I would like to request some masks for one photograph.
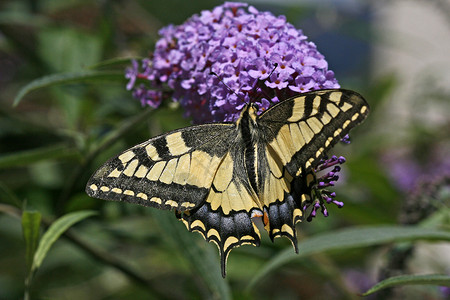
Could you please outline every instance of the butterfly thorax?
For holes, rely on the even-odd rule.
[[[251,104],[246,104],[243,108],[237,121],[236,120],[236,124],[240,131],[243,127],[248,127],[254,129],[257,124],[256,120],[257,120],[258,115],[257,117],[258,108],[256,104],[250,103]]]

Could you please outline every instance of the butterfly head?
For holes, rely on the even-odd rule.
[[[236,121],[237,125],[241,124],[242,122],[248,125],[251,123],[256,124],[256,120],[258,115],[258,105],[254,103],[249,103],[245,105],[241,111],[239,119]]]
[[[256,120],[256,119],[258,112],[259,108],[257,104],[253,103],[249,103],[248,105],[247,103],[247,107],[248,113],[249,115],[252,120]]]

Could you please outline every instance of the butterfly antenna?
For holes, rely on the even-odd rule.
[[[274,63],[274,67],[271,71],[268,76],[269,79],[270,77],[278,66],[278,63]]]
[[[273,68],[269,74],[266,79],[258,79],[257,82],[264,82],[267,78],[271,78],[270,77],[276,69],[278,67],[278,63],[274,63]],[[259,92],[262,94],[261,97],[266,96],[264,97],[270,98],[270,95],[269,95],[261,88],[259,84],[256,86],[257,87],[257,93],[259,88]]]
[[[237,93],[237,92],[231,89],[223,80],[217,73],[211,71],[210,74],[211,75],[212,75],[216,76],[219,80],[227,89],[238,97],[240,97]]]

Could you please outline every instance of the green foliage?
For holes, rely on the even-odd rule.
[[[36,211],[24,211],[22,215],[22,222],[23,234],[25,242],[26,250],[26,257],[27,273],[31,273],[33,265],[35,253],[38,246],[40,232],[41,214]]]
[[[50,160],[61,159],[65,159],[73,157],[78,153],[75,149],[71,149],[65,145],[52,145],[50,146],[42,147],[30,150],[27,150],[5,155],[0,156],[0,168],[6,168],[24,166],[43,161]]]
[[[25,280],[25,290],[24,299],[30,299],[29,292],[34,273],[38,270],[51,247],[67,229],[76,223],[88,217],[96,214],[96,212],[90,211],[80,211],[67,214],[63,216],[51,224],[47,231],[43,235],[39,240],[41,219],[41,213],[34,211],[24,211],[22,214],[22,225],[23,235],[25,242],[26,250],[25,255],[27,270],[27,276]]]
[[[197,239],[189,232],[185,228],[183,224],[174,218],[173,214],[164,212],[152,211],[151,215],[157,223],[161,233],[165,236],[168,243],[170,243],[171,247],[178,250],[179,253],[183,253],[183,257],[189,266],[189,269],[193,270],[205,284],[208,288],[212,297],[216,299],[232,299],[229,287],[227,281],[223,279],[220,272],[211,272],[211,270],[220,270],[219,258],[215,251],[210,247],[203,246],[204,241]]]
[[[38,89],[52,86],[57,85],[67,84],[84,83],[88,83],[93,84],[97,82],[115,81],[123,84],[126,82],[124,78],[123,72],[103,71],[86,71],[84,72],[70,73],[56,74],[42,77],[31,82],[22,88],[20,90],[13,103],[14,106],[18,105],[24,96],[25,96],[32,91]]]
[[[395,242],[412,241],[421,239],[426,240],[437,240],[450,241],[450,232],[432,229],[421,228],[414,226],[410,227],[390,226],[373,226],[367,227],[349,228],[338,230],[328,233],[319,234],[300,242],[298,255],[287,249],[267,261],[262,270],[253,277],[248,287],[250,289],[256,285],[276,269],[288,263],[302,259],[306,256],[333,250],[338,251],[342,251],[349,248],[366,247]]]
[[[428,275],[413,275],[397,276],[386,279],[378,283],[366,292],[361,295],[363,296],[367,296],[372,294],[380,290],[396,286],[409,285],[430,285],[445,286],[450,287],[450,276],[447,275],[432,274]]]
[[[31,269],[31,272],[35,272],[41,265],[44,259],[47,255],[50,248],[63,233],[70,227],[76,223],[88,217],[92,216],[96,214],[96,212],[90,211],[79,211],[64,215],[51,224],[47,231],[43,235],[35,252]]]
[[[261,227],[261,247],[244,246],[232,251],[229,258],[227,278],[222,280],[216,246],[205,242],[198,233],[191,233],[170,213],[123,203],[113,203],[89,198],[84,192],[85,184],[94,170],[112,156],[157,134],[188,125],[181,109],[168,103],[157,109],[143,108],[125,88],[124,70],[132,58],[147,57],[154,47],[159,29],[172,22],[180,23],[192,15],[220,3],[208,1],[188,2],[179,0],[157,1],[23,1],[5,0],[0,5],[0,299],[25,299],[106,299],[360,299],[359,294],[378,296],[381,300],[400,295],[405,299],[445,299],[437,286],[449,285],[448,251],[432,252],[449,245],[449,179],[440,177],[438,171],[430,161],[440,153],[440,145],[449,145],[448,126],[432,118],[420,121],[430,114],[420,113],[430,107],[445,113],[449,93],[437,85],[434,77],[422,76],[417,106],[409,107],[395,98],[406,79],[396,69],[375,77],[370,71],[373,57],[357,60],[350,56],[345,63],[356,64],[353,68],[334,70],[342,61],[333,57],[340,40],[350,49],[348,38],[355,39],[358,45],[368,45],[367,53],[371,56],[373,46],[381,46],[382,40],[372,37],[373,25],[369,22],[344,13],[311,6],[275,3],[255,6],[259,9],[287,15],[290,22],[298,24],[324,54],[343,87],[361,92],[373,108],[366,122],[351,133],[352,145],[336,147],[335,153],[345,155],[344,178],[336,188],[338,200],[346,202],[342,210],[330,208],[330,218],[319,216],[311,223],[298,224],[299,254],[295,254],[285,238],[270,242]],[[432,173],[425,173],[410,191],[402,190],[394,180],[385,157],[394,152],[411,151],[412,163]],[[326,27],[341,34],[327,45],[319,38],[330,33]],[[399,128],[394,116],[404,116],[410,113],[413,117],[403,120],[403,127]],[[358,281],[349,276],[353,272],[359,272]],[[316,17],[320,19],[312,28],[308,25]],[[327,27],[324,21],[340,20]],[[423,270],[437,275],[421,275]],[[84,220],[95,213],[99,217]]]

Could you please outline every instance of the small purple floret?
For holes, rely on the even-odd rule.
[[[347,134],[341,139],[341,143],[342,142],[346,144],[350,144],[351,142],[350,138],[348,134]]]
[[[325,204],[333,204],[340,208],[344,207],[344,203],[333,199],[336,197],[336,193],[325,189],[334,185],[339,178],[337,174],[341,169],[340,164],[345,163],[345,158],[341,156],[340,157],[334,156],[330,158],[321,160],[320,164],[312,171],[315,173],[326,170],[327,169],[333,167],[333,169],[325,174],[318,178],[316,184],[312,187],[313,193],[316,197],[303,205],[303,209],[304,211],[310,207],[312,207],[309,216],[307,217],[307,221],[311,221],[317,215],[317,210],[320,206],[322,214],[326,217],[329,215]]]

